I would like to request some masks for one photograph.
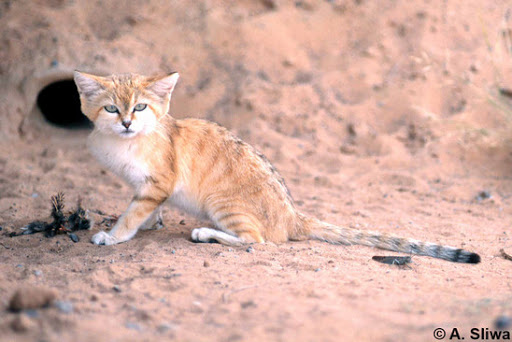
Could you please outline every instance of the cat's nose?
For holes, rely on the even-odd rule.
[[[123,119],[122,124],[127,130],[129,128],[132,122],[130,121],[132,120],[124,120]]]

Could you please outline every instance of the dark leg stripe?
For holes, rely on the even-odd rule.
[[[133,201],[144,202],[149,202],[157,204],[160,204],[165,201],[165,198],[163,199],[156,198],[148,196],[135,196],[133,199]]]
[[[230,228],[234,227],[238,227],[238,226],[246,224],[245,222],[239,221],[233,221],[235,222],[230,222],[227,226],[226,224],[226,228],[230,229]]]
[[[155,177],[151,176],[147,176],[145,180],[150,183],[155,184],[159,183],[157,179]]]
[[[243,215],[239,213],[225,213],[227,214],[223,214],[218,220],[220,222],[229,218],[236,216]]]

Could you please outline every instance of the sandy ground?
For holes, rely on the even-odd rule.
[[[89,69],[128,68],[129,47],[153,49],[149,61],[166,53],[154,69],[176,69],[183,75],[170,110],[175,117],[202,117],[219,122],[262,151],[281,172],[301,210],[333,223],[461,247],[481,254],[482,262],[477,265],[456,264],[425,257],[414,256],[410,269],[374,262],[371,256],[396,254],[359,246],[336,246],[314,241],[255,245],[252,251],[213,244],[193,244],[189,238],[191,228],[208,225],[171,208],[165,209],[163,230],[140,232],[132,241],[111,247],[90,245],[89,238],[105,226],[102,215],[94,214],[97,223],[91,231],[80,231],[78,244],[63,235],[48,239],[40,234],[12,238],[8,235],[34,219],[48,219],[51,196],[63,190],[69,210],[81,197],[86,208],[119,216],[131,200],[131,190],[92,158],[85,148],[86,130],[67,130],[46,124],[37,109],[20,106],[18,112],[4,109],[1,131],[11,135],[0,147],[0,338],[4,341],[432,341],[434,328],[457,328],[468,341],[471,328],[492,328],[498,315],[512,316],[512,263],[499,255],[502,248],[511,253],[512,189],[512,146],[510,135],[512,99],[499,94],[499,88],[512,88],[512,9],[507,2],[455,1],[410,2],[332,1],[249,1],[167,5],[153,0],[128,21],[102,22],[105,11],[83,1],[38,1],[27,15],[24,0],[0,14],[11,33],[31,25],[18,18],[37,12],[51,19],[44,32],[57,32],[58,25],[79,18],[80,25],[62,33],[61,41],[72,36],[78,49],[85,46],[75,33],[101,40],[88,57],[110,44],[124,49]],[[18,313],[8,312],[7,305],[16,289],[29,286],[54,289],[63,306]],[[0,70],[30,70],[26,67],[16,69],[12,58],[1,61]],[[156,7],[159,18],[168,18],[174,25],[154,21],[150,14]],[[73,66],[73,53],[65,54],[58,48],[60,59]],[[11,41],[11,53],[30,59],[30,51],[18,52]],[[116,9],[123,15],[135,10],[136,4]],[[4,95],[19,91],[3,84]],[[6,77],[13,82],[21,76],[13,72]],[[133,71],[150,70],[136,64]]]

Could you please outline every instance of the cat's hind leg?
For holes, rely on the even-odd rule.
[[[200,242],[207,243],[216,242],[220,243],[224,245],[233,246],[241,246],[245,244],[256,243],[263,243],[264,241],[259,232],[253,230],[235,231],[231,234],[223,231],[211,228],[201,227],[203,228],[197,228],[192,230],[191,237],[192,241],[196,242]]]
[[[195,242],[209,243],[216,242],[226,245],[231,246],[240,246],[244,244],[244,241],[238,237],[212,228],[201,227],[203,228],[197,228],[192,230],[191,237],[192,241]]]
[[[240,246],[245,244],[258,243],[265,243],[261,234],[260,223],[256,218],[251,215],[244,213],[242,209],[232,207],[228,210],[218,211],[210,217],[218,229],[206,228],[197,228],[192,231],[191,239],[195,242],[216,242],[230,246]]]

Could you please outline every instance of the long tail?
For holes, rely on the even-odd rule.
[[[356,245],[363,245],[392,251],[429,256],[453,262],[466,263],[471,263],[475,264],[480,262],[480,256],[475,253],[453,247],[440,245],[428,242],[424,242],[412,239],[389,236],[376,232],[339,227],[301,214],[301,219],[304,224],[305,231],[310,239],[319,240],[335,244]]]

